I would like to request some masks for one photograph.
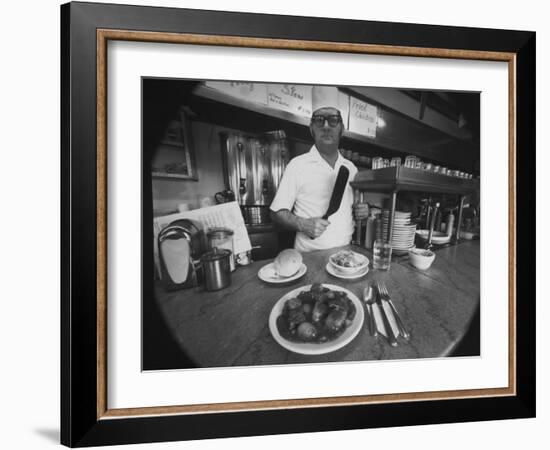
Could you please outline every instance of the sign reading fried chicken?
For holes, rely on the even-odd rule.
[[[349,131],[373,138],[376,138],[377,114],[377,107],[369,104],[351,96],[350,99],[349,126]]]

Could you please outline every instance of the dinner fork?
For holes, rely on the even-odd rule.
[[[396,320],[396,323],[400,333],[403,338],[408,341],[410,338],[410,334],[406,330],[400,317],[390,297],[386,286],[383,281],[377,281],[378,290],[382,299],[383,300],[388,302]]]

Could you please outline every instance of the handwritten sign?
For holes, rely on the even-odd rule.
[[[349,131],[373,138],[376,137],[377,115],[377,107],[364,102],[351,96],[350,99],[349,122]]]
[[[262,83],[239,82],[235,81],[226,82],[210,81],[206,81],[205,86],[218,90],[232,96],[243,100],[267,105],[267,85]]]
[[[310,117],[312,112],[311,109],[311,86],[294,85],[286,84],[268,84],[268,106],[272,108],[288,112],[294,114],[306,117]]]

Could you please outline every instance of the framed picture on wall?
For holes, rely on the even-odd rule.
[[[532,172],[535,162],[535,34],[531,32],[388,23],[73,2],[62,6],[62,155],[61,442],[69,447],[225,437],[535,417],[534,253],[535,184]],[[269,312],[277,302],[276,287],[262,285],[247,294],[242,270],[236,269],[231,290],[193,304],[195,317],[184,312],[191,297],[185,293],[159,295],[156,285],[145,288],[152,279],[152,234],[143,221],[143,196],[152,195],[150,176],[196,179],[195,150],[186,111],[164,118],[151,135],[141,137],[143,77],[286,84],[477,92],[473,102],[480,113],[480,188],[483,217],[480,241],[441,249],[429,273],[416,270],[405,260],[385,274],[389,285],[396,286],[396,275],[403,274],[397,292],[407,295],[415,289],[424,315],[434,317],[460,296],[452,294],[479,285],[481,312],[481,351],[468,358],[400,358],[400,349],[415,351],[431,343],[414,329],[422,324],[394,298],[412,331],[410,342],[391,348],[358,324],[357,336],[383,358],[370,360],[347,358],[321,361],[277,346],[269,332]],[[265,347],[276,348],[284,364],[225,367],[213,363],[181,370],[149,370],[143,368],[140,327],[146,305],[154,305],[159,298],[177,315],[175,327],[209,333],[215,343],[207,356],[226,355],[235,322],[243,330],[253,330],[242,344],[259,361],[265,361]],[[307,133],[315,121],[299,114],[293,121],[286,120],[287,111],[265,112],[262,104],[251,119],[256,122],[285,119],[290,133]],[[472,258],[478,265],[476,284],[456,262],[476,246]],[[445,283],[453,286],[448,296],[427,301],[423,291]],[[385,127],[353,139],[360,143],[368,139],[382,139],[393,125],[389,120]],[[308,262],[307,276],[329,277],[324,265]],[[326,117],[317,118],[318,127],[338,126],[339,119]],[[413,172],[390,166],[383,168],[391,175]],[[430,102],[424,97],[423,117],[430,121]],[[368,317],[362,296],[353,307]],[[446,320],[439,320],[439,329],[452,335]],[[151,156],[151,164],[143,163],[141,147]],[[209,328],[208,318],[216,317],[221,325]],[[464,176],[455,183],[475,183]],[[459,303],[454,313],[464,313]],[[467,174],[478,170],[463,168]]]
[[[151,152],[151,172],[153,177],[160,178],[172,178],[190,180],[198,180],[198,176],[196,166],[193,139],[188,114],[183,108],[180,108],[176,116],[168,121],[162,131],[162,137],[157,141],[151,141],[145,140],[144,145],[150,145],[151,149],[144,149],[145,152]]]

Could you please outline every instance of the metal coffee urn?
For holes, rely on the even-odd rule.
[[[235,193],[236,200],[240,205],[246,225],[260,225],[270,222],[269,207],[274,197],[289,159],[289,151],[285,131],[279,130],[258,135],[252,135],[236,133],[221,133],[222,151],[224,166],[224,177],[226,188]]]

